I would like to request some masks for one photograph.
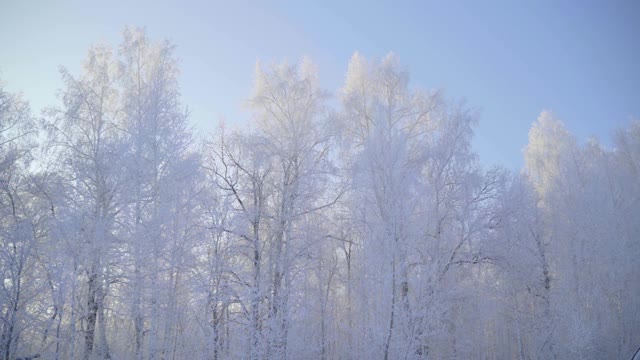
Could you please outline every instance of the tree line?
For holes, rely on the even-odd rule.
[[[581,144],[551,112],[543,112],[531,127],[522,172],[482,167],[471,145],[477,113],[463,102],[447,99],[441,91],[423,90],[409,85],[409,74],[393,54],[376,61],[355,53],[349,62],[343,87],[333,94],[337,105],[329,106],[329,93],[320,87],[316,66],[307,58],[296,64],[257,64],[254,85],[248,103],[254,118],[244,127],[221,124],[204,139],[196,138],[178,84],[179,69],[173,44],[149,39],[144,30],[127,28],[119,45],[91,47],[81,73],[73,74],[62,67],[59,100],[36,117],[20,95],[0,90],[0,358],[9,359],[410,359],[440,358],[594,359],[630,357],[640,341],[640,121],[616,132],[611,149],[593,139]]]

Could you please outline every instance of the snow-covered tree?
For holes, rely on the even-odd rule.
[[[626,358],[637,346],[636,329],[640,328],[640,266],[640,221],[640,122],[615,132],[611,148],[593,138],[583,142],[547,110],[533,123],[524,153],[525,168],[518,174],[498,168],[483,168],[471,145],[478,114],[465,103],[449,99],[440,91],[425,91],[411,84],[409,73],[392,53],[377,61],[353,54],[335,101],[320,85],[318,69],[308,57],[297,63],[257,64],[248,106],[253,119],[244,125],[223,122],[199,144],[191,132],[190,118],[181,96],[176,48],[167,41],[153,41],[143,29],[126,28],[119,46],[92,46],[82,71],[76,74],[63,68],[59,104],[46,109],[40,127],[23,99],[0,88],[0,359],[48,359],[346,359],[515,358],[519,359]]]

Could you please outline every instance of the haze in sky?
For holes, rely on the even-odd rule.
[[[167,38],[177,45],[176,55],[180,60],[183,101],[190,109],[192,122],[201,133],[213,129],[218,120],[245,121],[250,115],[242,108],[249,95],[256,60],[297,62],[303,55],[309,55],[318,65],[323,86],[334,94],[342,84],[349,59],[355,50],[368,57],[380,58],[392,50],[410,71],[412,84],[424,88],[443,88],[451,99],[464,99],[481,114],[474,145],[484,165],[500,164],[512,169],[520,169],[529,127],[543,109],[552,110],[581,141],[594,134],[606,144],[613,130],[625,126],[640,115],[640,20],[640,1],[583,2],[547,1],[527,2],[463,2],[423,1],[410,2],[332,1],[303,2],[293,1],[204,1],[200,2],[166,1],[110,1],[89,3],[85,1],[4,1],[0,6],[0,70],[9,90],[23,92],[36,111],[56,103],[55,93],[62,85],[57,68],[61,65],[78,74],[88,46],[99,41],[116,44],[125,25],[144,26],[152,38]]]

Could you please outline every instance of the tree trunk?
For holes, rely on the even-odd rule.
[[[91,272],[88,276],[87,317],[84,344],[84,351],[83,360],[89,360],[93,351],[94,345],[95,332],[98,309],[98,304],[96,296],[98,283],[97,267],[94,263],[91,269]]]
[[[106,324],[106,319],[104,305],[104,299],[106,295],[106,292],[104,288],[105,285],[102,283],[98,285],[96,297],[97,299],[98,313],[98,317],[100,340],[98,350],[99,356],[104,359],[111,359],[107,337]]]
[[[388,334],[387,337],[384,350],[384,359],[387,360],[389,359],[389,354],[390,344],[392,336],[394,329],[395,313],[396,303],[396,267],[395,254],[392,263],[392,297],[390,318]]]

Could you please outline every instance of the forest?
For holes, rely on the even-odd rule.
[[[81,72],[73,73],[61,66],[58,101],[36,115],[25,98],[0,86],[0,356],[5,359],[455,359],[630,359],[640,343],[640,120],[616,131],[607,147],[594,138],[579,140],[548,110],[532,121],[521,172],[483,165],[471,145],[479,113],[465,102],[409,82],[409,73],[394,54],[375,60],[355,52],[346,65],[343,87],[331,92],[321,88],[315,64],[307,57],[296,63],[258,63],[246,103],[253,117],[246,125],[220,121],[210,134],[199,134],[180,95],[178,54],[170,41],[150,39],[142,29],[126,28],[119,44],[90,47]]]

